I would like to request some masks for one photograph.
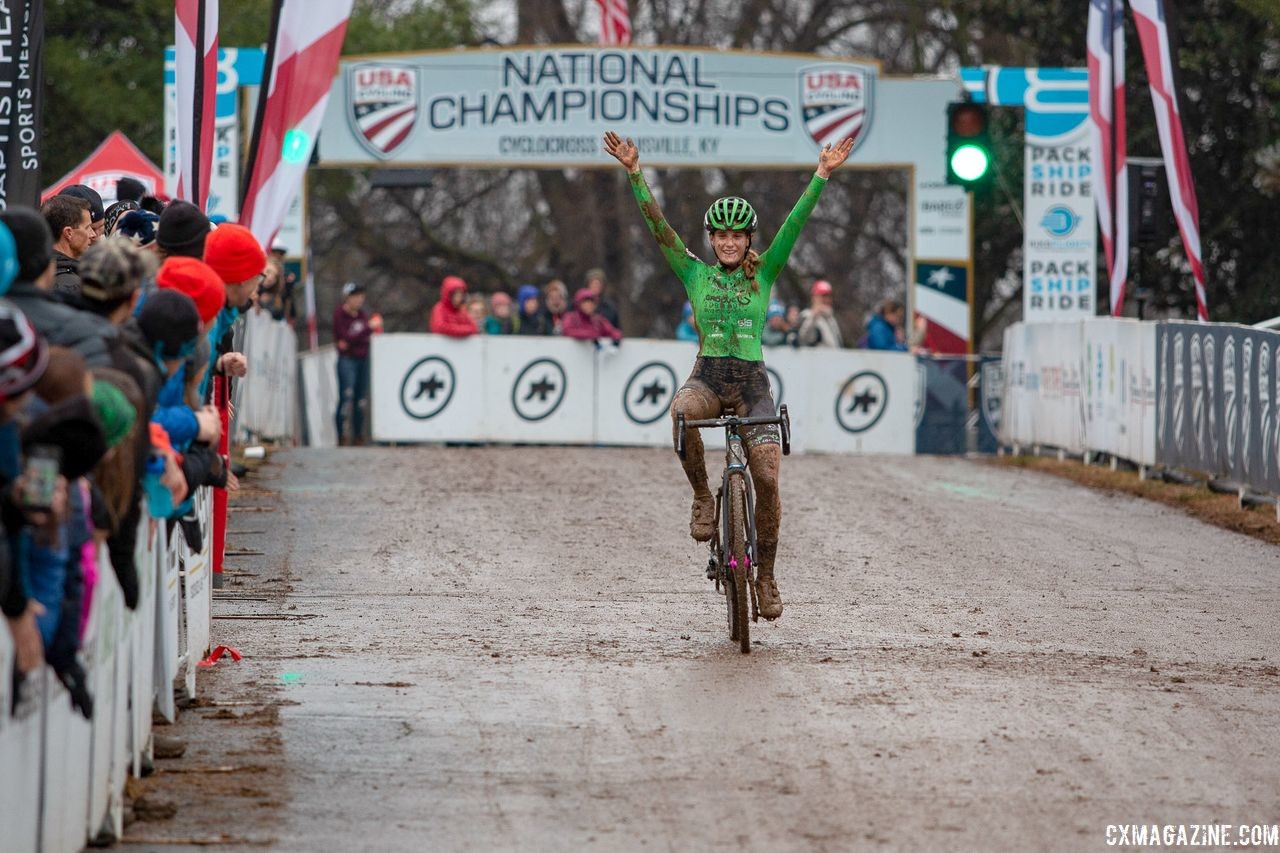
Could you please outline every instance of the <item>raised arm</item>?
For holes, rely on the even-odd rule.
[[[832,172],[845,162],[852,149],[853,139],[847,139],[835,146],[825,144],[820,154],[818,167],[808,186],[790,213],[767,250],[761,254],[761,274],[766,281],[773,282],[784,268],[799,235],[816,205],[822,191]]]
[[[605,150],[626,168],[632,190],[648,228],[658,242],[659,247],[673,270],[683,282],[698,262],[688,251],[686,246],[665,219],[640,169],[638,149],[630,138],[625,140],[612,131],[607,131],[604,138]]]

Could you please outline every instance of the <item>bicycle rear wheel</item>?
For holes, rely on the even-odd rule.
[[[751,595],[750,584],[751,573],[747,549],[746,484],[743,473],[731,473],[728,479],[729,489],[726,520],[730,583],[728,591],[731,620],[731,640],[738,641],[742,654],[750,653],[749,604]]]

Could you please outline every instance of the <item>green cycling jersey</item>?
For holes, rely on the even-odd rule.
[[[748,279],[741,265],[730,272],[718,264],[710,265],[697,258],[685,245],[664,218],[641,171],[629,173],[632,188],[648,227],[673,270],[683,283],[693,310],[694,327],[698,332],[700,344],[699,354],[705,357],[732,357],[749,361],[763,361],[760,337],[766,318],[772,287],[785,266],[800,233],[813,210],[827,181],[815,174],[768,248],[760,254],[760,262],[754,279]]]

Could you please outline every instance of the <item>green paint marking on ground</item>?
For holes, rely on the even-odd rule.
[[[933,484],[940,489],[947,492],[964,496],[991,500],[997,498],[997,495],[985,489],[968,485],[943,481]]]
[[[285,673],[281,673],[279,677],[282,683],[287,684],[297,684],[302,682],[302,674],[294,672],[287,672]]]

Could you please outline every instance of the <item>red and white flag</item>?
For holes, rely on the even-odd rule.
[[[627,0],[595,0],[601,9],[601,20],[600,43],[604,45],[627,45],[631,43],[631,23]]]
[[[1180,115],[1164,0],[1131,0],[1149,82],[1172,206],[1194,279],[1198,318],[1205,323],[1208,317],[1198,217],[1198,204]]]
[[[203,210],[208,196],[209,178],[212,165],[215,128],[218,42],[218,0],[176,0],[175,9],[175,90],[177,98],[176,184],[171,188],[176,197],[190,201]]]
[[[299,191],[318,134],[335,75],[353,0],[275,0],[267,58],[269,78],[260,100],[246,174],[241,219],[264,247],[269,247]]]
[[[1087,38],[1087,61],[1090,113],[1090,137],[1093,160],[1102,177],[1101,186],[1094,184],[1094,194],[1110,282],[1110,307],[1112,315],[1120,315],[1124,301],[1129,250],[1128,205],[1128,185],[1126,171],[1125,99],[1125,59],[1123,22],[1124,0],[1091,0],[1088,15]]]

